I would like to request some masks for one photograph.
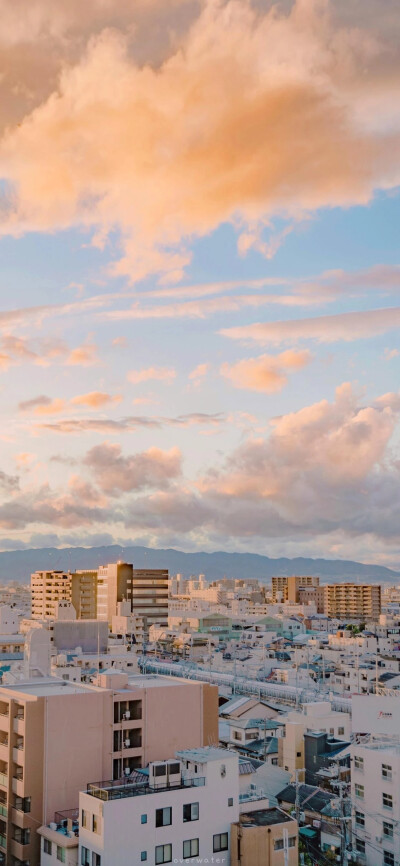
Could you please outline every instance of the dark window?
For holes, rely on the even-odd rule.
[[[194,821],[199,819],[199,802],[188,804],[183,804],[183,821],[186,822]]]
[[[146,824],[147,822],[147,814],[142,814],[141,817],[141,824]]]
[[[365,816],[362,812],[356,811],[355,812],[355,824],[360,827],[365,827]]]
[[[384,851],[383,854],[383,860],[384,866],[394,866],[395,861],[394,859],[394,855],[393,853],[388,851]]]
[[[52,844],[50,840],[44,839],[43,842],[43,849],[44,853],[51,855],[52,855]]]
[[[84,846],[82,846],[81,851],[81,866],[90,866],[90,851]]]
[[[393,838],[394,834],[394,828],[392,823],[386,822],[384,820],[383,825],[383,835],[387,837],[388,838]]]
[[[147,861],[147,853],[146,851],[142,851],[141,854],[141,862],[143,862]]]
[[[228,833],[224,833],[220,834],[213,835],[213,852],[216,853],[222,851],[228,850]]]
[[[155,821],[156,827],[168,826],[172,824],[172,807],[161,808],[156,810],[156,816]]]
[[[232,807],[233,805],[233,798],[228,798],[228,807]]]

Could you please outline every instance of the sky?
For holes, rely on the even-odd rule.
[[[397,0],[245,0],[89,0],[55,4],[49,0],[3,0],[0,24],[0,549],[118,543],[197,550],[251,551],[274,556],[325,556],[400,566],[400,272],[399,249],[400,203],[400,15]]]

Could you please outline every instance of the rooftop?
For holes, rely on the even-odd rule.
[[[205,786],[205,777],[181,778],[181,783],[171,785],[154,787],[150,785],[148,775],[139,771],[134,771],[126,780],[110,780],[88,783],[86,793],[101,800],[106,801],[121,799],[137,796],[143,796],[151,794],[188,788],[201,787]]]
[[[293,820],[289,815],[282,810],[275,807],[271,808],[257,810],[247,814],[245,813],[240,816],[240,824],[247,826],[245,827],[258,826],[269,826],[286,822],[292,822]]]
[[[220,761],[234,758],[237,759],[237,756],[235,752],[220,748],[211,746],[209,747],[203,747],[195,749],[190,749],[176,752],[176,756],[183,760],[203,764],[207,763],[210,761]]]

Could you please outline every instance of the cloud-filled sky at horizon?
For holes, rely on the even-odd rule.
[[[249,550],[274,556],[321,556],[369,561],[400,567],[400,117],[399,10],[396,0],[342,0],[151,0],[53,3],[49,0],[4,0],[0,25],[0,250],[1,272],[0,345],[0,549],[127,542],[189,550]]]

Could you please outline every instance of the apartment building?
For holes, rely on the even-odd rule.
[[[238,822],[232,825],[231,834],[231,866],[298,866],[298,828],[297,821],[281,809],[275,807],[273,808],[261,809],[241,814]]]
[[[132,577],[132,609],[135,614],[142,617],[146,621],[148,629],[153,624],[168,626],[168,612],[169,578],[168,570],[164,569],[134,569]]]
[[[37,571],[31,575],[31,592],[32,596],[31,609],[32,619],[39,620],[55,619],[59,603],[66,602],[73,603],[77,619],[96,619],[97,597],[97,571],[79,571],[74,573],[59,571]]]
[[[117,615],[117,606],[119,602],[128,601],[131,607],[132,601],[132,576],[133,568],[132,564],[118,562],[99,567],[97,574],[97,618],[106,621],[111,625],[113,616]]]
[[[162,569],[135,569],[132,564],[120,562],[99,567],[97,581],[97,618],[107,620],[111,626],[114,617],[118,616],[119,604],[127,601],[134,616],[140,617],[147,628],[153,624],[168,625],[168,606],[169,584],[168,570]]]
[[[350,620],[363,621],[378,620],[381,612],[381,586],[376,584],[338,583],[324,586],[324,613],[330,617],[334,617],[346,621]]]
[[[129,676],[113,669],[98,676],[98,685],[83,685],[53,678],[41,677],[0,687],[0,854],[7,866],[36,865],[39,861],[38,827],[53,821],[55,813],[76,807],[79,792],[89,780],[104,779],[116,780],[129,775],[149,762],[167,759],[180,746],[191,748],[218,741],[218,689],[210,685],[155,676]]]
[[[272,577],[272,603],[290,601],[295,603],[299,603],[299,588],[312,588],[319,587],[319,577],[313,576],[301,576],[294,575],[290,576],[280,576]]]
[[[400,856],[400,747],[398,742],[376,738],[365,744],[354,744],[351,748],[352,774],[352,819],[353,847],[360,863],[370,866],[397,866]]]
[[[91,782],[79,796],[80,829],[79,836],[79,862],[84,866],[107,866],[146,862],[150,866],[175,862],[217,862],[226,866],[230,865],[230,840],[231,824],[239,820],[239,775],[237,754],[211,747],[198,749],[177,751],[175,759],[164,762],[151,763],[147,772],[141,771],[133,784],[122,784],[117,788],[110,782]],[[51,865],[42,859],[42,866]]]

